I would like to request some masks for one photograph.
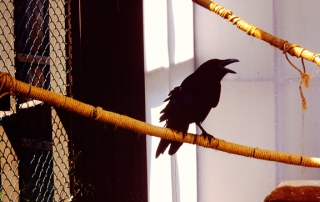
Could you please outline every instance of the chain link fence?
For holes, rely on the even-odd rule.
[[[72,201],[72,176],[70,158],[72,151],[70,139],[70,122],[67,115],[62,113],[58,110],[39,101],[23,97],[6,95],[0,99],[0,181],[0,201]],[[0,72],[6,72],[21,81],[65,95],[70,96],[71,45],[70,30],[71,26],[70,17],[70,2],[66,0],[0,0]]]

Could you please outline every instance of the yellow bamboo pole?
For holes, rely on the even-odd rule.
[[[2,96],[9,93],[12,95],[18,95],[27,98],[37,99],[49,104],[66,110],[81,116],[87,117],[98,121],[115,125],[116,127],[120,127],[137,132],[137,133],[146,135],[146,134],[170,140],[193,144],[226,152],[253,158],[290,164],[308,167],[316,167],[320,168],[320,158],[316,158],[286,153],[267,150],[234,144],[217,138],[210,141],[202,136],[188,133],[184,139],[182,134],[168,128],[157,127],[141,121],[122,115],[108,111],[103,110],[101,107],[95,107],[54,92],[45,90],[41,88],[35,87],[15,79],[6,73],[0,73],[0,92]]]
[[[209,0],[193,0],[193,2],[215,13],[225,19],[229,21],[240,29],[244,31],[249,35],[253,36],[268,43],[273,46],[283,51],[284,53],[287,52],[292,56],[305,59],[315,63],[320,67],[320,55],[303,48],[296,44],[293,44],[283,39],[276,37],[271,34],[266,32],[243,20],[237,16],[232,14],[233,12],[221,6],[216,3]]]

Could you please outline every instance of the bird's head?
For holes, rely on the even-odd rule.
[[[239,62],[239,60],[237,59],[227,59],[223,60],[217,59],[211,59],[202,64],[197,70],[198,72],[202,74],[206,74],[207,76],[212,78],[213,77],[217,79],[219,81],[228,73],[230,73],[235,74],[236,72],[230,69],[226,68],[226,66],[230,64],[235,62]]]

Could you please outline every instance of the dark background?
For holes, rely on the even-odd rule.
[[[72,35],[72,91],[73,98],[92,105],[101,107],[106,110],[112,111],[145,121],[144,71],[143,32],[143,11],[142,0],[137,1],[119,0],[89,0],[71,1]],[[76,196],[76,201],[147,201],[146,137],[111,125],[99,123],[77,116],[73,116],[71,121],[72,135],[75,159],[75,176],[74,191],[80,191]]]

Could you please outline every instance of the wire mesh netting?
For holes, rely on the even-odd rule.
[[[39,101],[23,97],[6,95],[0,99],[0,177],[1,181],[0,188],[0,201],[72,201],[70,164],[70,148],[69,121],[67,116],[53,107]],[[0,71],[8,73],[19,80],[29,84],[65,95],[70,96],[70,84],[71,56],[70,19],[70,2],[66,0],[59,1],[43,0],[1,0],[0,5]]]

